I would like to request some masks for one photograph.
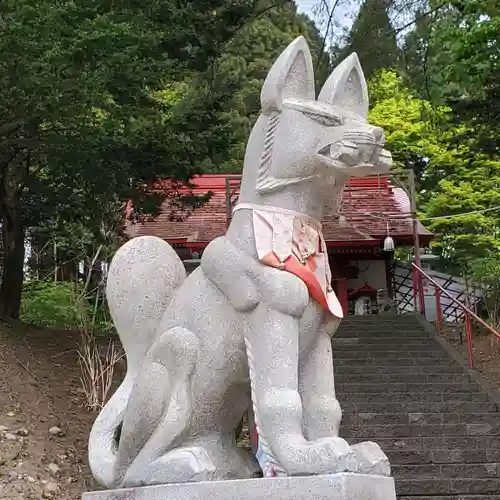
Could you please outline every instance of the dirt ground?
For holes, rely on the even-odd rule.
[[[86,408],[79,378],[77,351],[78,334],[2,324],[0,326],[0,499],[28,500],[46,498],[55,498],[63,500],[79,500],[83,491],[96,489],[87,462],[87,445],[90,428],[96,414]]]
[[[91,475],[87,461],[87,446],[90,427],[97,414],[86,407],[83,391],[81,387],[77,353],[78,334],[10,324],[0,323],[0,500],[31,500],[47,498],[55,498],[63,500],[80,500],[82,492],[98,488]],[[476,333],[474,337],[474,365],[494,384],[500,388],[500,342],[487,336]],[[460,336],[461,327],[448,325],[441,334],[466,356],[467,351],[465,335]],[[248,430],[244,429],[240,445],[248,447]],[[123,366],[118,366],[117,380],[123,373]]]
[[[49,498],[61,500],[81,500],[82,492],[99,489],[90,472],[87,459],[88,438],[91,426],[98,413],[87,409],[81,384],[77,350],[79,334],[31,327],[24,325],[11,325],[0,322],[0,500],[31,500]],[[244,422],[239,441],[240,446],[250,448],[248,425]],[[116,367],[116,374],[111,395],[125,373],[125,364],[122,360]],[[102,345],[107,345],[107,340],[103,339]]]
[[[482,373],[485,378],[494,386],[500,389],[500,340],[492,335],[475,328],[473,335],[473,358],[474,368]],[[467,343],[465,329],[462,325],[452,325],[448,324],[443,329],[442,336],[459,350],[466,359],[467,357]]]

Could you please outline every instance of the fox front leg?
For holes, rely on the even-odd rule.
[[[295,276],[278,271],[267,274],[274,283],[270,286],[262,286],[263,299],[252,313],[250,324],[245,336],[251,378],[253,407],[259,434],[260,443],[272,467],[289,475],[333,473],[343,471],[357,472],[355,454],[343,439],[332,437],[311,442],[306,439],[302,430],[303,409],[299,389],[298,369],[299,357],[299,318],[309,303],[309,294],[303,282]]]
[[[334,376],[331,337],[338,327],[340,320],[332,318],[320,327],[317,334],[302,353],[299,362],[299,385],[303,406],[303,426],[305,437],[311,441],[334,437],[338,437],[342,414],[340,405],[336,397],[334,383]],[[354,453],[357,471],[364,474],[370,474],[386,476],[390,476],[390,466],[387,457],[378,445],[372,442],[362,442],[351,447],[352,452]],[[304,339],[305,344],[309,339]]]
[[[337,328],[340,320],[333,317],[328,323],[321,326],[313,340],[304,339],[304,342],[310,341],[306,349],[302,350],[299,362],[299,388],[304,408],[303,413],[303,427],[305,435],[308,440],[314,440],[331,437],[338,437],[342,413],[340,405],[335,395],[333,361],[331,341],[331,332]]]

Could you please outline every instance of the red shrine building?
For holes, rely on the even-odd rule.
[[[384,250],[384,242],[388,236],[393,240],[395,247],[412,247],[415,241],[414,228],[409,198],[405,190],[397,185],[388,177],[351,178],[344,188],[338,213],[325,214],[322,224],[332,275],[332,285],[346,314],[353,314],[355,301],[361,297],[369,297],[375,305],[377,293],[383,290],[387,295],[392,296],[392,266],[395,252]],[[211,199],[200,208],[188,211],[179,216],[168,198],[163,202],[159,215],[143,222],[127,223],[126,232],[129,237],[152,235],[162,238],[174,247],[182,260],[192,262],[200,257],[205,247],[214,239],[224,234],[231,218],[232,208],[237,200],[240,176],[221,174],[198,175],[191,181],[194,186],[191,190],[196,195],[211,193]],[[416,226],[420,247],[428,246],[433,235],[417,220]]]

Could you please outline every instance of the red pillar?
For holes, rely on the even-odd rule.
[[[348,316],[348,304],[347,283],[347,279],[339,279],[336,281],[337,285],[337,296],[341,305],[343,310],[344,316]]]

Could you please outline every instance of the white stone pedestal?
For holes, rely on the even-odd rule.
[[[126,489],[84,493],[83,500],[396,500],[395,486],[393,478],[345,473],[343,474],[316,476],[300,476],[264,479],[235,480],[191,483],[173,484]]]

